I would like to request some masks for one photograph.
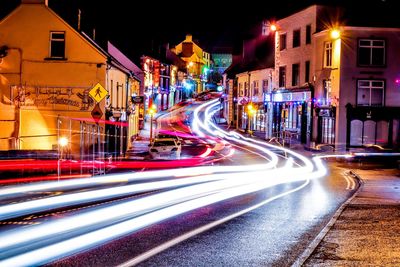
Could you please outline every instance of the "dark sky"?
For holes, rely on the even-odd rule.
[[[231,46],[241,43],[242,38],[248,38],[253,29],[264,19],[278,19],[314,4],[324,4],[332,6],[344,6],[346,11],[354,18],[360,19],[364,22],[381,25],[382,23],[399,24],[398,16],[400,4],[400,0],[278,0],[274,1],[260,0],[246,0],[239,4],[224,0],[202,1],[163,1],[159,3],[152,1],[141,1],[138,7],[138,1],[132,0],[49,0],[49,6],[76,28],[78,9],[82,10],[81,29],[90,35],[96,27],[96,40],[100,41],[109,40],[135,61],[147,50],[156,47],[161,43],[169,42],[171,46],[177,44],[185,38],[186,33],[191,33],[194,39],[198,40],[199,44],[210,50],[213,46]],[[19,4],[21,0],[0,0],[0,16],[3,16]],[[368,9],[361,12],[361,8]]]

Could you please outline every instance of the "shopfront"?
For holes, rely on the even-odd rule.
[[[272,106],[271,110],[272,114],[272,119],[271,123],[272,131],[272,136],[278,137],[284,134],[292,139],[302,143],[306,143],[309,140],[311,132],[311,121],[312,111],[311,90],[306,91],[298,91],[294,92],[290,91],[277,91],[272,93],[270,98],[272,102]],[[267,102],[265,106],[269,106]]]

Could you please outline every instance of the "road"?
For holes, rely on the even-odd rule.
[[[0,237],[0,255],[3,265],[20,265],[47,264],[53,266],[106,266],[122,264],[131,265],[139,263],[144,266],[241,266],[290,265],[304,250],[324,226],[341,203],[345,201],[354,189],[343,174],[343,169],[333,166],[331,174],[327,175],[323,166],[291,151],[282,150],[278,154],[272,153],[265,144],[242,137],[212,131],[218,138],[212,138],[213,149],[218,147],[218,151],[232,150],[231,155],[209,167],[182,169],[176,169],[172,171],[142,172],[91,179],[90,190],[87,182],[84,190],[80,189],[83,183],[76,185],[76,193],[68,201],[63,193],[72,184],[60,183],[46,187],[47,192],[61,192],[60,197],[51,199],[45,204],[39,201],[20,204],[18,214],[14,206],[10,206],[11,213],[6,214],[7,205],[3,206],[0,215],[3,221],[16,218],[26,222],[39,222],[28,227],[14,227],[13,231],[3,225]],[[203,127],[193,125],[193,132],[205,139],[210,138],[206,132],[213,126],[208,124],[213,111],[211,101],[209,106],[201,106],[194,115]],[[55,211],[52,216],[44,217],[33,216],[50,210]],[[9,199],[28,194],[14,192]],[[31,187],[27,193],[33,194]],[[44,188],[37,188],[38,193]]]

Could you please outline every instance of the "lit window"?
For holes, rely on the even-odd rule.
[[[385,64],[385,40],[376,40],[360,39],[358,43],[358,64],[361,66],[384,66]]]
[[[65,57],[65,32],[50,32],[50,58],[55,58],[64,59]]]
[[[383,106],[384,104],[384,81],[382,80],[359,80],[358,82],[357,99],[357,105],[362,106]]]

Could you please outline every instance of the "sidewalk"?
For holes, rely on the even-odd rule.
[[[304,264],[298,264],[301,266],[400,266],[400,171],[395,169],[379,169],[375,170],[357,170],[352,172],[361,181],[361,185],[357,192],[347,201],[332,219],[328,225],[326,233],[321,240],[316,241],[318,245],[314,248],[310,247],[311,255],[306,255]]]

